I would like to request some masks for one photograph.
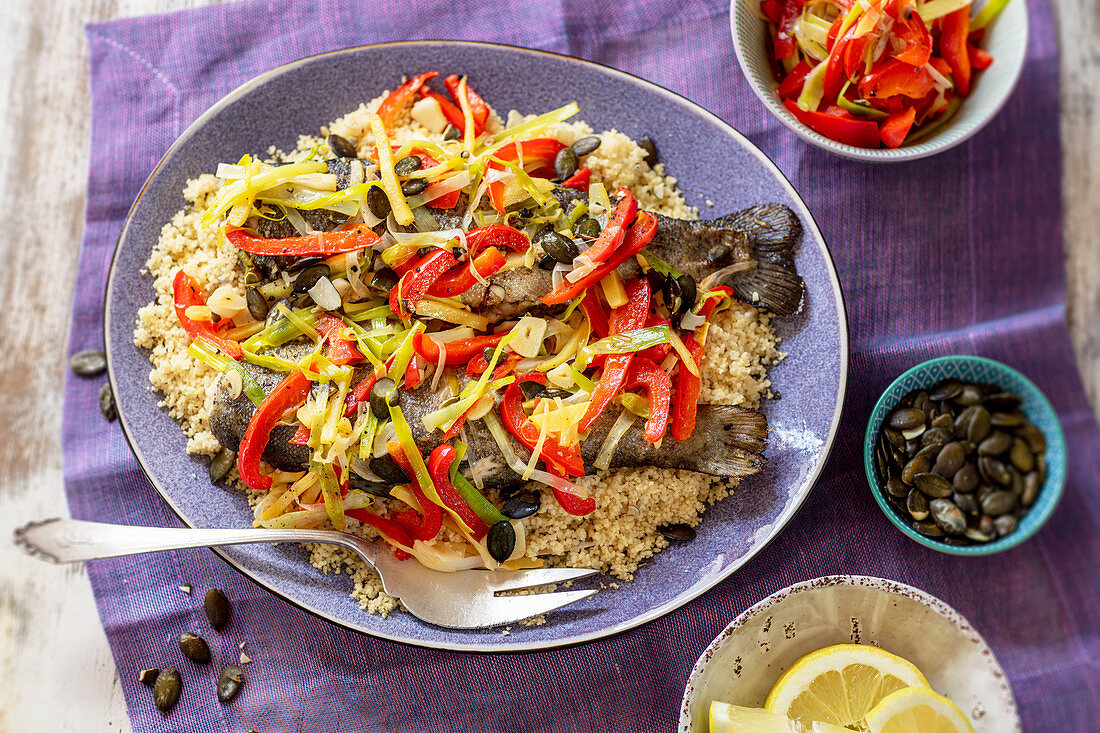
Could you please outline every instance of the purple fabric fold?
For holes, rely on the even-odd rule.
[[[784,533],[745,568],[700,598],[659,620],[609,639],[549,652],[487,656],[421,649],[364,637],[313,617],[246,580],[207,550],[93,562],[88,568],[101,619],[112,647],[135,731],[515,731],[672,730],[686,679],[698,654],[736,614],[789,583],[831,573],[871,574],[910,583],[942,598],[968,617],[988,640],[1008,673],[1028,731],[1092,730],[1100,719],[1100,556],[1098,487],[1100,436],[1080,382],[1064,325],[1057,47],[1048,0],[1031,0],[1028,63],[1013,99],[973,141],[936,157],[904,164],[869,166],[840,159],[801,143],[759,105],[737,67],[728,29],[728,5],[720,0],[625,0],[609,13],[579,0],[501,3],[322,0],[248,1],[88,26],[91,59],[92,127],[86,222],[74,303],[71,351],[101,346],[103,289],[110,258],[129,206],[160,156],[191,121],[226,93],[259,73],[302,56],[380,41],[439,38],[493,41],[567,53],[635,73],[690,98],[735,125],[776,161],[805,199],[831,245],[846,297],[852,340],[851,376],[841,431],[820,485]],[[1070,469],[1064,500],[1045,529],[1018,549],[984,559],[956,558],[922,549],[891,528],[868,494],[860,455],[864,425],[878,394],[902,370],[929,357],[955,353],[981,354],[1017,366],[1045,391],[1058,411],[1068,439]],[[118,427],[99,417],[95,399],[102,380],[67,378],[63,438],[67,492],[73,517],[119,523],[173,526],[180,524],[141,473]],[[137,671],[179,657],[175,639],[184,629],[208,634],[200,595],[213,586],[232,597],[234,621],[215,645],[215,665],[185,670],[185,685],[206,687],[185,696],[170,717],[159,714]],[[242,694],[228,707],[211,694],[222,665],[236,659],[241,641],[252,660]]]

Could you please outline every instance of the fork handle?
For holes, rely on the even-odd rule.
[[[91,522],[61,518],[54,518],[38,522],[32,522],[14,531],[13,541],[28,553],[54,563],[67,563],[169,550],[242,544],[284,542],[312,542],[341,545],[356,550],[353,540],[333,531],[296,529],[206,529],[142,527]]]

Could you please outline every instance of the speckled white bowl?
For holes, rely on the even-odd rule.
[[[739,63],[754,92],[780,122],[808,143],[841,156],[868,162],[897,162],[930,156],[960,144],[975,134],[999,112],[1013,91],[1024,65],[1029,34],[1026,0],[1011,0],[997,19],[989,25],[981,46],[995,58],[993,64],[979,74],[971,94],[953,118],[939,131],[926,140],[894,149],[867,149],[836,142],[802,124],[788,111],[776,93],[776,86],[767,53],[765,22],[760,19],[753,8],[757,0],[731,0],[730,19],[733,41]],[[973,0],[973,13],[977,13],[988,0]]]
[[[760,708],[776,679],[801,656],[826,646],[844,643],[872,644],[910,660],[923,672],[933,689],[953,700],[970,718],[977,733],[1008,733],[1023,731],[1014,698],[1004,672],[986,642],[967,620],[941,600],[910,586],[878,578],[858,576],[829,576],[787,586],[739,615],[703,652],[689,678],[681,706],[679,733],[706,733],[710,702],[716,700]]]

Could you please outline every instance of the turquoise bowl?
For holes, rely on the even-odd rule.
[[[776,86],[766,48],[765,22],[757,15],[758,0],[731,0],[730,11],[731,34],[740,66],[753,91],[779,121],[806,142],[840,156],[872,163],[900,162],[931,156],[959,145],[974,135],[996,116],[1011,95],[1023,69],[1028,43],[1028,9],[1025,0],[1011,0],[988,28],[980,45],[993,56],[994,63],[979,75],[971,93],[954,116],[939,130],[926,139],[894,149],[868,149],[840,143],[824,136],[798,121],[786,108],[776,93]],[[973,0],[973,13],[979,12],[988,0]]]
[[[1018,371],[1002,363],[981,357],[961,355],[937,358],[921,363],[902,374],[888,387],[876,403],[866,429],[863,454],[866,474],[874,499],[890,521],[909,538],[925,546],[946,553],[965,556],[987,555],[1014,548],[1035,534],[1050,517],[1062,496],[1066,474],[1066,447],[1064,435],[1056,413],[1047,398],[1033,383]],[[873,459],[874,444],[885,419],[904,397],[914,390],[928,388],[945,379],[953,377],[965,381],[998,385],[1004,390],[1018,394],[1022,399],[1021,409],[1044,434],[1047,441],[1047,476],[1035,503],[1020,521],[1015,531],[1000,539],[980,545],[960,546],[950,545],[922,535],[901,518],[888,503],[881,488],[886,480],[878,472]]]

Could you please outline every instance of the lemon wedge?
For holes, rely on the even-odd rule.
[[[847,729],[828,723],[805,723],[788,718],[784,715],[761,708],[747,708],[713,700],[710,707],[710,733],[851,733]]]
[[[953,702],[928,688],[920,687],[909,687],[890,694],[878,703],[866,716],[866,729],[872,733],[973,733],[974,729],[965,715]]]
[[[845,727],[860,724],[868,713],[885,697],[907,687],[929,687],[926,679],[913,664],[878,647],[854,644],[843,644],[823,648],[801,658],[778,679],[765,701],[765,708],[802,722],[826,722]]]

